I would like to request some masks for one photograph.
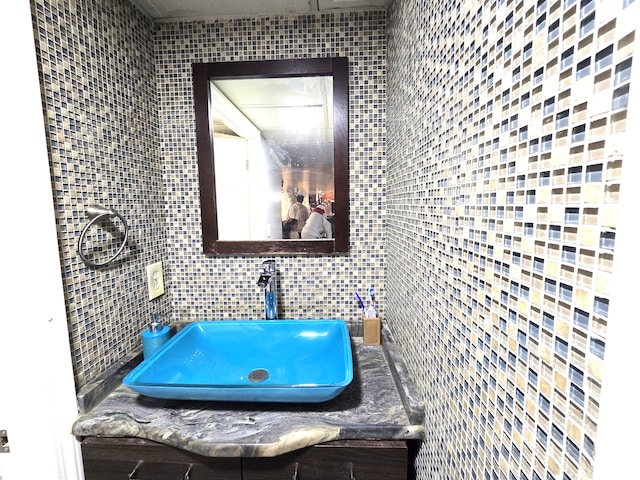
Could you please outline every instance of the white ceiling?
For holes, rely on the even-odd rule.
[[[392,0],[132,0],[130,1],[151,18],[160,21],[167,21],[221,17],[256,16],[280,14],[301,14],[344,9],[385,8]]]

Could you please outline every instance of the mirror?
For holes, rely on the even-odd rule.
[[[334,58],[202,63],[193,63],[193,79],[204,254],[336,253],[347,252],[349,235],[348,148],[348,58]],[[296,223],[289,221],[299,201],[311,215],[305,223],[303,214]],[[325,214],[319,212],[324,206]]]

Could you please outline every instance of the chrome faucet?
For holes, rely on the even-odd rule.
[[[276,272],[276,267],[275,260],[267,260],[262,263],[260,267],[260,276],[257,283],[265,292],[265,315],[267,320],[276,319],[277,317],[277,295]]]

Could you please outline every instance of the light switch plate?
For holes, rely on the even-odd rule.
[[[148,285],[149,301],[165,293],[164,286],[163,277],[162,262],[156,262],[147,266],[147,281]]]

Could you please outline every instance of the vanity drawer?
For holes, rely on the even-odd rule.
[[[408,470],[408,450],[406,442],[400,441],[334,441],[271,458],[243,458],[243,480],[279,480],[286,479],[309,480],[407,480]]]
[[[87,437],[82,442],[82,451],[85,474],[85,480],[117,480],[121,479],[156,480],[199,480],[215,478],[217,480],[241,480],[241,458],[213,458],[197,455],[183,450],[137,438],[107,438]]]

